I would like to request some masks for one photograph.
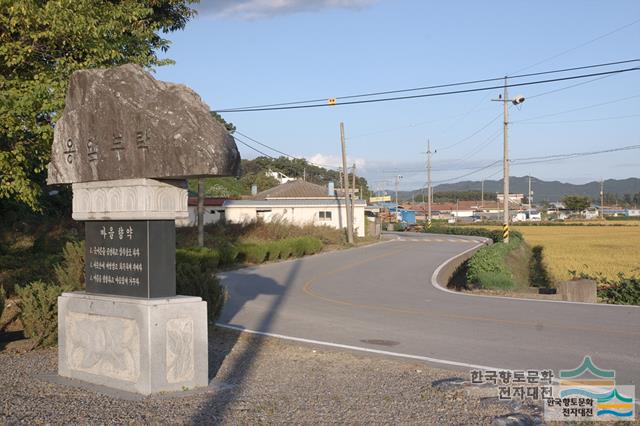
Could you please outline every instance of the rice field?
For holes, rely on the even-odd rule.
[[[544,260],[554,280],[563,280],[570,277],[569,270],[574,270],[578,272],[601,273],[610,278],[615,278],[619,272],[623,272],[627,275],[640,275],[640,226],[513,226],[512,229],[516,229],[523,234],[526,242],[531,246],[542,244]]]

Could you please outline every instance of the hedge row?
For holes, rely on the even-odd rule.
[[[265,241],[261,240],[247,241],[235,244],[227,244],[219,248],[199,248],[177,249],[176,254],[176,261],[195,262],[208,263],[211,267],[226,266],[238,263],[249,263],[258,264],[266,261],[283,260],[292,257],[299,257],[318,253],[322,250],[323,244],[318,238],[306,236],[289,238],[273,241]]]
[[[503,235],[501,230],[491,230],[483,228],[466,226],[434,226],[430,229],[425,228],[424,232],[429,233],[444,234],[468,236],[477,236],[491,239],[494,243],[503,241]],[[511,229],[510,236],[516,239],[522,240],[522,233]]]
[[[176,293],[182,295],[198,296],[207,302],[207,314],[209,321],[213,322],[219,318],[227,295],[225,288],[221,285],[216,275],[219,258],[218,253],[208,249],[200,247],[188,249],[181,249],[176,251]]]

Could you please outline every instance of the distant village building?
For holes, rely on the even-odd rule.
[[[260,219],[266,222],[281,220],[301,226],[306,224],[325,225],[338,229],[346,228],[346,210],[343,198],[338,197],[332,183],[326,187],[299,180],[293,180],[259,193],[249,199],[235,200],[226,200],[224,204],[226,221],[234,223],[248,222]],[[360,237],[365,236],[365,212],[366,202],[362,200],[355,200],[354,207],[354,230],[356,235]]]

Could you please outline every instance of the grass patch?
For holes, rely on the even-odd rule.
[[[485,289],[502,290],[511,290],[515,286],[514,281],[511,275],[505,272],[498,273],[482,271],[477,276],[477,280],[481,287]]]
[[[489,289],[511,289],[516,287],[517,280],[525,279],[528,286],[528,274],[524,273],[527,277],[515,275],[507,265],[507,257],[510,256],[520,257],[524,251],[520,250],[522,245],[522,239],[512,236],[508,244],[500,243],[495,244],[482,248],[475,253],[468,262],[467,281],[482,288]],[[515,250],[521,251],[519,253],[510,254]]]

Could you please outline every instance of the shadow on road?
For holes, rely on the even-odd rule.
[[[276,316],[278,309],[285,299],[286,294],[297,276],[304,259],[294,261],[283,284],[279,284],[271,278],[251,275],[251,284],[240,285],[235,297],[231,297],[224,309],[224,318],[233,319],[242,309],[247,302],[256,299],[261,295],[275,295],[275,299],[255,329],[259,330],[268,331]],[[260,354],[261,339],[255,339],[234,361],[229,370],[228,377],[231,378],[233,387],[221,393],[216,393],[202,406],[200,410],[191,420],[194,424],[213,423],[223,418],[233,402],[237,399],[242,388],[242,384],[246,379],[256,358]],[[210,342],[209,347],[209,374],[210,380],[215,379],[225,359],[233,349],[240,334],[234,334],[232,339],[225,339],[225,342],[214,347]]]

